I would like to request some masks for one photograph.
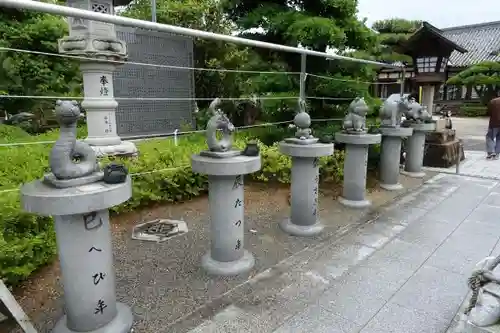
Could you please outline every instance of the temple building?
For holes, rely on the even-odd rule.
[[[395,51],[412,57],[414,62],[406,67],[405,92],[420,92],[423,104],[445,104],[450,105],[478,101],[478,95],[473,86],[448,86],[444,83],[451,77],[470,66],[485,61],[500,61],[500,21],[439,29],[426,22],[403,44],[397,47]],[[394,93],[399,93],[400,86],[399,82],[400,72],[396,69],[382,69],[378,75],[378,83],[375,87],[377,97],[386,98]],[[420,88],[424,88],[424,94]]]

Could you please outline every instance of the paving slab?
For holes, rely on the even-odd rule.
[[[139,242],[131,245],[128,232],[118,233],[115,239],[118,292],[119,298],[133,305],[136,318],[135,332],[154,333],[245,332],[340,332],[344,333],[413,332],[439,333],[448,330],[467,293],[466,280],[473,265],[496,249],[500,252],[497,197],[500,193],[500,182],[476,177],[439,174],[419,188],[372,212],[347,210],[325,195],[321,199],[326,229],[325,235],[304,239],[283,234],[275,224],[285,215],[281,209],[248,214],[246,246],[256,254],[257,267],[249,276],[230,278],[212,278],[199,269],[198,260],[208,246],[206,214],[197,215],[199,223],[190,224],[191,232],[162,245]],[[35,319],[41,332],[48,332],[59,312],[55,310]],[[262,200],[273,201],[272,194]]]

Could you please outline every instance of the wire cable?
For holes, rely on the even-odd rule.
[[[153,64],[147,63],[128,61],[124,61],[105,59],[101,59],[82,56],[71,55],[47,52],[27,50],[21,49],[4,47],[0,47],[0,51],[10,51],[17,52],[40,55],[74,59],[79,60],[84,60],[88,61],[112,63],[120,65],[128,64],[133,65],[152,67],[159,68],[165,68],[179,70],[209,71],[212,72],[230,72],[235,73],[258,74],[266,74],[289,75],[300,75],[300,72],[274,71],[262,71],[248,70],[230,69],[208,68],[189,67],[168,65]]]
[[[376,82],[362,81],[350,79],[345,79],[333,77],[326,76],[308,73],[306,74],[309,76],[310,76],[318,78],[330,80],[344,82],[350,82],[362,84],[375,85],[385,84],[386,83],[380,82]]]
[[[6,95],[8,94],[1,95],[0,93],[0,98],[27,99],[58,100],[56,99],[67,100],[103,100],[110,99],[126,101],[128,100],[151,101],[181,101],[198,100],[211,101],[215,99],[215,97],[211,98],[200,98],[192,97],[194,98],[185,97],[177,98],[173,97],[163,98],[153,97],[149,98],[139,97],[108,97],[104,96],[100,97],[93,97],[71,96],[49,96],[27,95]],[[258,100],[275,100],[296,99],[300,98],[297,96],[259,96],[255,98]],[[220,97],[219,100],[232,101],[241,101],[248,100],[252,99],[252,97]]]

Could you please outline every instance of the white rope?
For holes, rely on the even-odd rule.
[[[143,136],[137,137],[131,136],[122,138],[125,141],[142,141],[151,140],[164,137],[170,137],[175,135],[179,136],[182,135],[186,135],[206,132],[206,130],[196,130],[192,131],[188,131],[180,132],[180,131],[162,134],[154,135],[144,138]],[[52,144],[57,141],[36,141],[34,142],[8,143],[0,144],[0,147],[12,147],[29,145],[48,144]],[[264,127],[276,125],[290,123],[294,121],[292,120],[288,121],[285,121],[269,123],[265,123],[252,125],[248,125],[239,127],[235,127],[235,130],[239,130],[260,127]]]
[[[352,100],[355,98],[338,97],[327,97],[317,96],[319,97],[313,96],[309,96],[306,98],[310,99],[323,100]]]
[[[350,79],[344,79],[333,77],[326,76],[313,74],[308,73],[308,76],[310,76],[323,79],[338,81],[343,82],[350,82],[363,84],[376,85],[380,84],[384,84],[386,83],[380,82],[374,82],[362,81]]]
[[[209,98],[163,98],[153,97],[149,98],[139,97],[92,97],[70,96],[49,96],[27,95],[9,95],[5,94],[0,96],[0,100],[2,98],[29,99],[38,99],[55,100],[59,99],[64,100],[104,100],[108,99],[121,100],[125,101],[126,100],[153,101],[179,101],[200,100],[211,101],[215,99],[215,97]],[[258,100],[277,100],[294,99],[298,99],[298,96],[259,96],[255,98]],[[253,97],[229,97],[225,98],[223,97],[219,100],[234,101],[240,101],[249,100]]]
[[[21,49],[4,47],[0,47],[0,51],[10,51],[17,52],[40,55],[67,58],[90,61],[99,62],[104,62],[117,64],[121,65],[126,64],[151,67],[172,69],[181,70],[209,71],[214,72],[231,72],[236,73],[259,74],[267,74],[290,75],[300,75],[300,72],[271,71],[257,71],[249,70],[227,69],[208,68],[186,67],[181,66],[165,65],[145,63],[128,61],[124,61],[105,59],[101,59],[89,57],[80,56],[46,52]]]
[[[173,171],[184,168],[188,167],[192,167],[189,165],[182,165],[182,166],[160,169],[136,173],[131,173],[130,175],[131,177],[135,177],[143,175],[145,175],[162,172]],[[20,188],[10,188],[12,189],[0,190],[0,194],[12,192],[16,192],[20,190]]]
[[[183,168],[190,167],[190,165],[184,165],[182,166],[174,167],[142,172],[136,173],[131,173],[130,176],[134,177],[138,176],[151,174],[161,172],[172,171],[177,170]],[[281,124],[292,123],[293,119],[289,121],[284,121],[272,123],[267,123],[237,127],[236,129],[245,129],[259,127],[264,127]],[[1,144],[0,143],[0,147],[6,147],[27,145],[40,144],[51,144],[56,142],[54,141],[41,141],[37,142],[17,143]],[[311,122],[332,121],[338,121],[344,118],[328,118],[326,119],[312,119]],[[184,134],[202,133],[207,130],[198,130],[196,131],[177,132],[177,135]],[[19,191],[19,188],[12,188],[10,189],[0,190],[0,194]],[[169,135],[170,136],[175,133],[170,134],[165,134],[165,136]],[[149,139],[154,139],[153,137]]]

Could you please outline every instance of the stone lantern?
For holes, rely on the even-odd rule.
[[[415,75],[413,79],[417,86],[422,87],[422,99],[420,103],[431,115],[433,112],[433,104],[435,87],[444,83],[447,80],[446,73],[449,57],[453,51],[457,51],[461,53],[468,51],[442,35],[441,31],[427,22],[423,22],[422,27],[409,37],[407,40],[396,47],[395,51],[410,56],[413,60],[413,64]]]
[[[84,94],[84,99],[81,105],[86,112],[88,128],[88,137],[84,140],[95,149],[98,156],[111,155],[134,155],[138,152],[136,146],[131,142],[122,141],[117,134],[116,111],[118,104],[114,98],[113,81],[113,73],[118,65],[115,61],[125,61],[127,57],[126,43],[116,38],[115,25],[102,22],[77,18],[69,17],[68,21],[70,35],[59,40],[59,53],[84,57],[89,59],[80,60],[80,68],[83,76]],[[130,0],[67,0],[68,6],[105,14],[114,15],[114,6],[128,5]]]

